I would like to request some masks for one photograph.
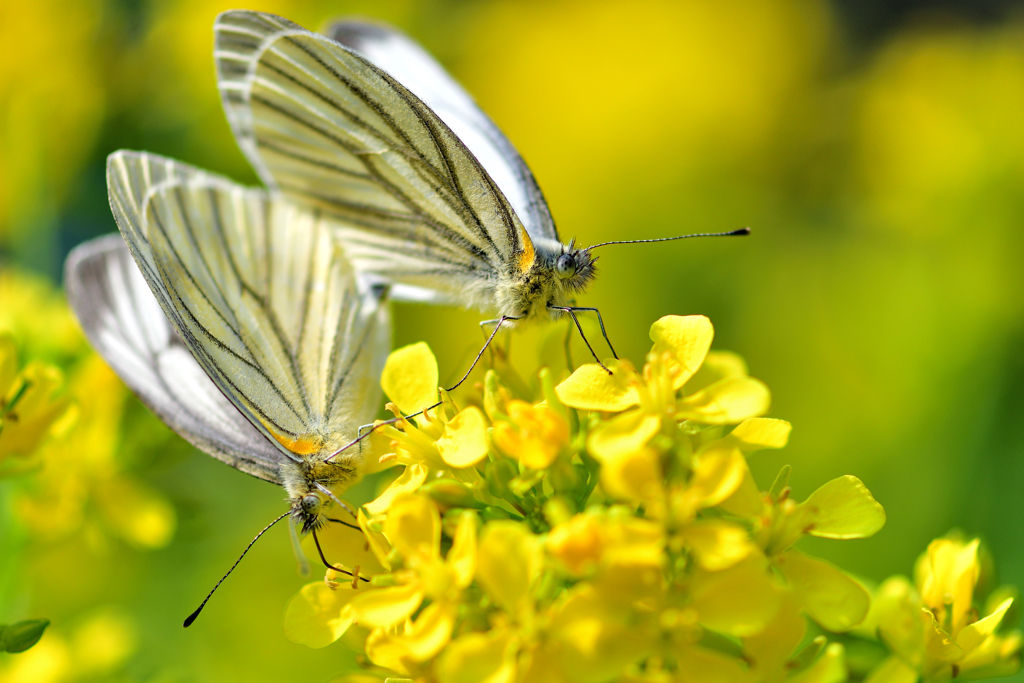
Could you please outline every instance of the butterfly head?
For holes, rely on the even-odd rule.
[[[574,293],[584,291],[593,279],[596,273],[595,258],[591,256],[589,249],[575,247],[575,239],[567,245],[561,245],[561,253],[555,258],[553,266],[554,273],[557,279],[562,285],[563,289]]]
[[[321,453],[320,457],[310,457],[299,463],[289,461],[281,464],[282,481],[288,495],[292,518],[300,527],[304,533],[320,529],[336,515],[338,507],[347,508],[337,496],[359,479],[361,463],[361,458],[340,458],[340,462],[326,462]]]
[[[313,517],[317,517],[319,514],[323,503],[320,497],[313,493],[308,493],[301,498],[298,502],[298,506],[304,516]]]
[[[321,528],[326,525],[327,521],[326,511],[329,506],[328,502],[317,492],[310,490],[297,496],[289,498],[290,510],[292,518],[302,532],[307,533]]]

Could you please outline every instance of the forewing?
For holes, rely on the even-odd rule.
[[[355,20],[346,20],[333,23],[324,33],[337,42],[358,52],[407,88],[420,99],[445,123],[480,162],[508,201],[532,238],[559,239],[545,199],[531,171],[508,139],[479,107],[468,93],[420,46],[407,36],[390,26]]]
[[[137,396],[172,429],[198,448],[235,468],[269,482],[280,484],[279,465],[285,458],[221,392],[192,356],[174,332],[120,236],[115,234],[97,238],[74,249],[66,260],[65,285],[70,304],[91,344]]]
[[[359,420],[375,411],[379,400],[379,355],[387,350],[388,324],[379,289],[359,289],[352,270],[324,221],[317,214],[259,190],[241,187],[182,164],[146,154],[119,152],[108,163],[108,181],[115,214],[143,270],[169,318],[199,363],[251,422],[293,458],[334,450],[352,436]],[[145,190],[140,200],[131,189],[146,185],[131,179],[159,175],[164,179]],[[126,205],[139,208],[136,215],[118,209]],[[125,202],[114,199],[127,194],[133,197]]]
[[[223,13],[216,22],[218,77],[234,134],[265,182],[303,204],[315,206],[336,223],[347,254],[359,270],[380,275],[391,281],[437,291],[440,297],[476,304],[481,303],[498,273],[517,270],[533,259],[532,243],[517,215],[485,169],[445,123],[410,91],[364,57],[335,42],[268,15],[244,11]]]

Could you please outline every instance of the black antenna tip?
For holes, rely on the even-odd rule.
[[[745,227],[728,233],[726,234],[730,236],[737,235],[748,235],[751,233],[751,229],[749,227]]]
[[[184,628],[188,628],[197,618],[205,605],[204,603],[185,619],[183,626]]]

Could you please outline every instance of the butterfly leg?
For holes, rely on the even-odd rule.
[[[344,502],[339,498],[327,487],[317,482],[315,485],[317,489],[324,493],[334,502],[347,512],[354,518],[357,518],[356,513]]]
[[[494,329],[487,338],[484,345],[477,354],[469,368],[460,380],[450,388],[446,389],[449,393],[461,385],[469,376],[479,361],[483,354],[489,347],[501,326],[504,322],[518,320],[518,318],[507,316],[502,316],[498,319],[483,321],[480,323],[481,329],[484,325],[491,324],[495,324]]]
[[[586,309],[579,309],[571,307],[564,307],[548,306],[548,310],[558,310],[568,313],[580,334],[596,363],[609,374],[613,372],[601,362],[584,333],[576,315],[576,310],[588,310]]]
[[[357,530],[362,530],[359,526],[334,518],[326,517],[327,521],[340,524],[346,527]]]
[[[597,308],[589,307],[581,307],[571,306],[570,308],[574,311],[587,311],[594,312],[598,319],[601,332],[612,353],[614,358],[619,359],[610,340],[606,332],[602,317],[599,310]]]
[[[446,391],[452,391],[460,386],[469,376],[486,350],[487,350],[504,321],[516,321],[520,318],[508,316],[503,316],[497,319],[483,321],[480,323],[481,329],[484,325],[495,324],[495,328],[487,338],[483,346],[477,354],[472,363],[461,379]],[[396,423],[400,418],[393,418],[376,425],[365,425],[359,428],[359,432],[356,439],[341,448],[325,460],[329,463],[334,456],[355,444],[360,442],[372,433],[374,426]],[[408,419],[422,414],[425,410],[429,410],[439,406],[443,402],[439,401],[430,406],[404,417]],[[348,508],[328,491],[328,495],[343,507]],[[369,427],[365,435],[361,433],[363,429]]]
[[[399,421],[399,418],[392,418],[387,420],[360,426],[357,431],[357,437],[337,450],[325,459],[325,463],[336,464],[332,462],[333,458],[349,448],[358,444],[361,446],[362,441],[372,434],[375,428],[382,426],[394,424]]]

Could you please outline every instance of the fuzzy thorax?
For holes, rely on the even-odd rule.
[[[533,244],[534,258],[524,269],[514,268],[501,277],[495,291],[495,302],[500,315],[523,321],[557,317],[561,314],[548,308],[571,305],[577,295],[583,292],[589,285],[595,274],[594,260],[587,249],[575,249],[573,241],[566,245],[554,240],[536,239]]]
[[[337,504],[321,487],[328,489],[335,496],[340,496],[362,477],[363,459],[358,448],[354,447],[335,456],[330,462],[325,461],[330,454],[320,454],[305,457],[302,462],[284,461],[280,466],[283,485],[287,493],[293,516],[300,523],[304,532],[320,528],[327,520],[327,511]],[[302,501],[309,496],[314,496],[320,501],[318,506],[303,506]]]

